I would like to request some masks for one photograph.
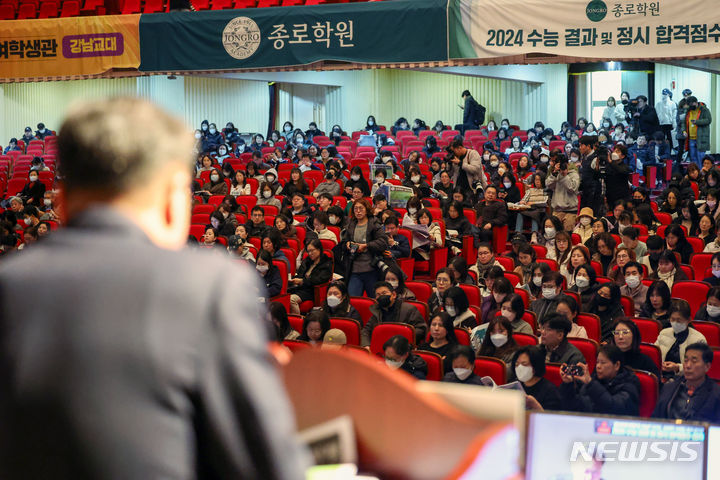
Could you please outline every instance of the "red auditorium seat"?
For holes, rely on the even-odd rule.
[[[705,336],[708,345],[712,347],[720,347],[720,324],[714,322],[708,321],[702,321],[694,320],[690,323],[692,327]]]
[[[18,11],[17,19],[19,20],[28,19],[32,19],[37,18],[37,12],[35,4],[24,3],[19,6]]]
[[[645,342],[639,344],[639,351],[647,356],[654,362],[660,372],[662,370],[661,366],[662,362],[662,354],[658,346],[650,343],[643,343]]]
[[[706,270],[711,267],[711,261],[713,254],[711,253],[696,253],[691,256],[690,264],[694,272],[694,279],[701,281],[706,277],[704,275]]]
[[[341,330],[345,333],[348,345],[360,345],[361,335],[361,325],[357,320],[349,318],[333,317],[330,321],[331,328],[335,328]]]
[[[516,343],[520,346],[533,346],[538,344],[538,338],[533,335],[521,333],[513,333],[512,336]]]
[[[640,332],[641,340],[642,342],[651,343],[655,342],[662,328],[661,324],[657,320],[644,318],[633,318],[632,321],[637,325]]]
[[[415,294],[416,299],[420,302],[427,303],[430,298],[432,294],[432,286],[430,283],[422,281],[406,281],[405,284],[407,288]]]
[[[296,331],[302,334],[304,320],[302,316],[298,315],[288,314],[288,320],[292,328]]]
[[[141,13],[141,0],[124,0],[121,10],[121,14],[125,15],[130,14],[134,14]],[[144,13],[149,13],[148,11]]]
[[[707,375],[712,379],[720,383],[720,348],[713,348],[713,359],[710,370],[709,370]]]
[[[27,182],[27,178],[12,178],[7,185],[7,195],[8,197],[17,195],[23,188]]]
[[[634,317],[635,311],[635,306],[634,301],[631,297],[625,296],[621,296],[621,302],[625,316],[630,317]]]
[[[587,339],[568,337],[568,342],[578,348],[584,356],[588,366],[589,372],[593,373],[597,359],[598,345],[597,341]]]
[[[58,17],[58,4],[55,2],[41,2],[39,11],[38,18],[54,18]]]
[[[160,13],[164,11],[163,0],[145,0],[143,8],[143,13],[149,14],[152,13]]]
[[[453,329],[460,345],[470,346],[471,344],[470,338],[470,334],[467,329],[457,327]]]
[[[397,335],[400,335],[408,339],[411,345],[415,345],[415,330],[413,326],[408,324],[402,323],[389,322],[379,324],[374,328],[372,332],[370,349],[371,353],[379,356],[383,356],[383,346],[387,340]]]
[[[443,360],[437,353],[421,350],[414,350],[412,353],[417,355],[426,362],[428,369],[426,380],[435,381],[441,381],[444,374]]]
[[[691,318],[694,318],[695,314],[706,300],[707,293],[711,287],[708,283],[697,281],[690,280],[684,281],[675,282],[671,290],[672,297],[684,299],[688,302],[691,310]],[[687,278],[692,278],[692,275]]]
[[[475,361],[474,373],[480,377],[489,376],[498,385],[506,384],[506,365],[502,360],[492,357],[478,356]]]
[[[311,344],[308,342],[297,340],[283,340],[283,345],[287,347],[291,352],[295,353],[304,349],[308,348],[312,348]]]
[[[576,323],[580,326],[584,327],[588,335],[588,338],[597,342],[600,342],[601,330],[601,323],[599,317],[596,315],[588,313],[579,313],[576,319]]]
[[[191,0],[191,4],[192,4],[196,11],[209,10],[210,10],[210,0]]]
[[[375,300],[365,297],[350,297],[350,304],[357,310],[360,315],[363,325],[367,324],[368,321],[372,315],[369,309],[369,307],[375,304]]]
[[[659,382],[657,377],[652,373],[639,370],[633,370],[640,383],[640,394],[639,417],[649,418],[651,416],[657,402],[659,394]]]
[[[191,224],[190,227],[189,235],[190,235],[194,236],[200,243],[202,240],[202,238],[205,232],[205,226],[196,224],[195,225]]]
[[[0,4],[0,20],[15,20],[15,8],[13,5],[5,4]]]
[[[257,6],[259,8],[275,7],[280,6],[281,2],[281,0],[259,0]]]
[[[546,372],[543,378],[545,378],[556,386],[561,386],[562,380],[560,374],[560,364],[556,363],[546,363]]]

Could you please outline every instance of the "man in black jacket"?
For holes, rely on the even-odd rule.
[[[486,186],[484,200],[478,202],[476,208],[478,236],[479,243],[492,243],[493,239],[493,227],[507,225],[508,221],[508,214],[507,207],[504,201],[497,198],[497,188],[493,185]]]
[[[637,97],[637,110],[633,115],[633,119],[636,124],[637,132],[642,133],[650,137],[657,131],[661,131],[657,113],[654,107],[648,104],[647,96],[641,95]]]
[[[480,125],[484,122],[485,116],[485,108],[474,99],[468,90],[462,92],[462,98],[464,102],[464,106],[460,107],[463,109],[463,123],[459,125],[456,125],[455,129],[459,131],[463,134],[467,130],[471,130],[478,129]]]
[[[683,374],[664,385],[652,416],[658,418],[678,419],[695,421],[720,422],[720,387],[714,381],[707,377],[713,358],[713,351],[706,343],[695,343],[686,347],[683,363]]]
[[[596,153],[597,141],[597,137],[585,135],[579,141],[579,148],[581,155],[581,167],[580,171],[581,177],[581,199],[580,208],[589,207],[598,216],[602,216],[603,213],[601,208],[603,201],[601,190],[599,160]]]
[[[427,332],[427,326],[426,321],[415,306],[407,303],[404,303],[402,299],[397,298],[397,294],[392,286],[387,282],[382,281],[375,284],[375,298],[377,303],[369,307],[369,309],[372,315],[362,330],[361,335],[361,342],[362,346],[370,346],[372,333],[375,327],[382,323],[396,322],[409,324],[415,326],[416,344],[424,340]]]
[[[411,248],[408,239],[403,235],[398,233],[399,227],[398,219],[395,216],[391,215],[387,217],[384,223],[384,229],[388,239],[388,243],[389,247],[387,252],[389,252],[393,259],[404,258],[410,257]]]
[[[630,170],[625,160],[627,155],[627,149],[625,145],[621,144],[617,144],[609,155],[606,172],[606,192],[607,204],[611,206],[615,205],[618,200],[629,200],[631,195],[629,184]]]

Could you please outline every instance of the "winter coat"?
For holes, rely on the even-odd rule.
[[[576,165],[568,164],[568,173],[564,176],[560,174],[549,174],[546,180],[546,187],[550,190],[554,192],[550,204],[554,211],[569,211],[576,212],[578,205],[578,194],[581,181]]]
[[[639,414],[640,384],[636,375],[629,368],[622,368],[612,380],[599,380],[594,372],[591,381],[586,384],[578,382],[563,383],[559,386],[564,408],[568,410],[581,412],[636,416]]]
[[[695,123],[697,130],[697,147],[699,151],[704,152],[710,150],[710,125],[712,121],[711,113],[704,103],[700,102],[698,105],[698,109],[700,110],[700,114]],[[686,131],[689,132],[690,121],[689,114],[685,119],[685,123]],[[689,133],[687,136],[686,145],[689,149]]]
[[[677,113],[677,104],[669,98],[656,102],[655,108],[658,118],[660,125],[673,125],[676,119]]]

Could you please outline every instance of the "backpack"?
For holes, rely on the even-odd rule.
[[[478,124],[479,125],[483,125],[485,120],[486,110],[486,108],[482,105],[477,102],[476,103],[476,117]]]

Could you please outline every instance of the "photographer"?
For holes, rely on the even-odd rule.
[[[382,255],[384,251],[388,249],[388,240],[381,225],[372,214],[372,208],[369,201],[363,197],[353,203],[350,220],[341,237],[341,243],[344,247],[343,251],[346,270],[344,277],[348,280],[348,291],[351,296],[362,296],[363,292],[372,297],[375,293],[374,286],[378,279],[378,270],[372,266],[376,256]]]
[[[546,187],[553,192],[551,203],[554,216],[561,220],[566,231],[571,231],[575,226],[576,215],[578,210],[578,201],[577,197],[580,186],[580,176],[576,166],[568,163],[567,157],[560,153],[556,158],[555,166],[550,170],[546,182]]]
[[[596,150],[596,137],[588,136],[584,136],[580,139],[579,148],[581,155],[581,183],[580,187],[582,192],[580,208],[589,207],[598,216],[602,215],[602,207],[603,203],[602,192],[602,187],[600,179],[600,167]]]
[[[605,177],[606,187],[606,197],[608,205],[615,205],[618,200],[626,200],[630,199],[630,195],[629,180],[631,172],[625,161],[627,154],[627,148],[622,144],[617,144],[611,152],[607,152],[607,165]]]
[[[453,184],[466,192],[472,190],[474,194],[477,194],[478,187],[487,188],[487,179],[484,172],[481,155],[475,150],[466,148],[461,138],[455,138],[446,150],[453,156],[448,155],[447,159],[449,171],[452,171],[452,175]]]
[[[636,126],[636,131],[639,133],[643,133],[650,137],[657,131],[661,131],[658,117],[655,108],[647,104],[648,100],[646,96],[641,95],[636,98],[637,104],[637,109],[633,115],[633,120]]]

